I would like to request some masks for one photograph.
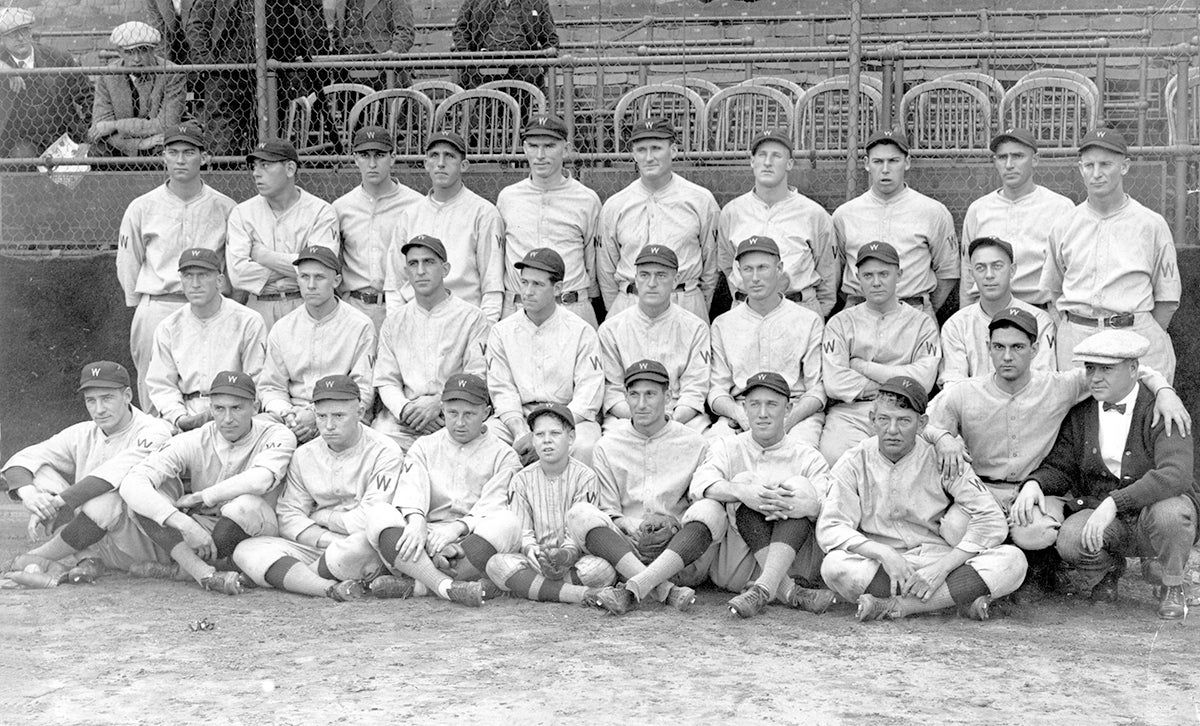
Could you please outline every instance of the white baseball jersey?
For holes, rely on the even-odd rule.
[[[214,316],[202,320],[195,315],[190,305],[186,305],[170,315],[160,323],[155,332],[152,358],[146,377],[152,403],[164,419],[173,423],[189,412],[183,395],[195,393],[206,394],[215,375],[224,370],[244,372],[257,382],[263,370],[266,352],[266,329],[262,316],[231,299],[222,297],[219,310]]]
[[[228,276],[233,287],[256,295],[261,294],[298,291],[298,285],[294,271],[284,277],[251,259],[252,242],[256,240],[265,246],[264,252],[276,261],[291,266],[299,250],[310,245],[326,246],[337,252],[340,248],[337,214],[330,204],[299,188],[299,199],[281,214],[276,214],[260,194],[237,205],[229,215],[226,254]]]
[[[781,374],[791,387],[793,403],[804,397],[814,398],[824,406],[826,398],[822,375],[822,357],[821,346],[824,326],[820,317],[810,309],[782,298],[778,305],[764,316],[745,303],[737,305],[717,318],[712,325],[712,365],[711,386],[708,398],[710,406],[725,395],[737,399],[743,396],[750,377],[765,370]]]
[[[387,308],[389,315],[415,296],[408,282],[405,258],[401,251],[403,244],[421,234],[429,235],[442,241],[446,249],[450,270],[443,283],[459,298],[482,309],[491,324],[500,319],[503,298],[505,269],[504,250],[504,222],[495,206],[464,186],[456,196],[445,202],[436,201],[431,193],[404,209],[396,221],[387,254],[384,289],[388,292]]]
[[[459,444],[443,429],[416,440],[405,458],[394,503],[403,515],[420,512],[430,523],[461,521],[473,532],[479,516],[505,508],[510,481],[521,466],[515,451],[486,430],[477,438],[465,444]]]
[[[597,504],[599,500],[597,478],[591,469],[574,458],[570,458],[566,469],[556,478],[547,477],[539,461],[535,462],[516,473],[512,478],[508,496],[508,506],[520,519],[522,527],[521,551],[526,551],[535,546],[543,548],[561,547],[578,552],[578,544],[569,538],[566,521],[568,512],[575,503]]]
[[[648,437],[634,428],[631,421],[620,421],[600,438],[593,451],[593,467],[599,482],[599,508],[612,519],[625,518],[634,529],[647,514],[666,514],[680,518],[689,504],[688,493],[693,474],[707,456],[708,444],[699,433],[676,421],[668,421],[662,429]]]
[[[835,305],[840,269],[832,218],[823,207],[794,189],[789,189],[788,197],[769,206],[752,190],[730,201],[721,211],[718,228],[718,268],[725,273],[733,290],[744,292],[741,273],[734,258],[737,244],[752,236],[767,236],[779,245],[784,270],[790,281],[788,292],[803,292],[805,301],[814,294],[823,317],[827,317]]]
[[[1086,201],[1076,206],[1073,212],[1056,219],[1050,231],[1048,260],[1043,269],[1041,284],[1057,302],[1057,310],[1092,317],[1125,312],[1151,312],[1157,302],[1179,302],[1181,292],[1181,283],[1173,238],[1164,218],[1128,196],[1126,204],[1113,213],[1103,217]]]
[[[841,288],[847,295],[862,296],[855,264],[859,250],[872,241],[886,242],[895,248],[899,256],[902,273],[897,286],[897,296],[901,298],[914,297],[933,293],[939,280],[958,280],[960,276],[960,262],[952,215],[943,204],[910,188],[906,187],[890,199],[884,200],[871,190],[839,206],[832,215],[838,248],[846,264]]]
[[[882,315],[863,303],[839,312],[829,320],[824,331],[823,345],[822,376],[827,397],[836,401],[850,402],[874,391],[878,385],[895,376],[909,376],[922,383],[928,392],[934,385],[941,357],[939,335],[935,322],[920,309],[903,304]],[[856,363],[861,370],[856,370],[851,366]]]
[[[989,354],[990,346],[988,326],[992,317],[984,312],[980,304],[976,303],[960,309],[946,321],[941,330],[942,361],[938,380],[940,387],[961,379],[990,373],[994,370]],[[1057,366],[1054,349],[1055,343],[1055,324],[1045,311],[1014,297],[1004,308],[1015,307],[1031,313],[1037,321],[1039,333],[1038,340],[1039,350],[1032,363],[1033,369],[1056,370]]]
[[[973,277],[969,274],[970,264],[967,252],[971,241],[981,237],[996,237],[1011,244],[1014,252],[1014,274],[1011,285],[1012,294],[1019,299],[1032,304],[1044,304],[1049,302],[1049,294],[1040,284],[1042,269],[1047,259],[1049,231],[1054,222],[1070,214],[1075,204],[1067,197],[1036,184],[1034,190],[1016,200],[1009,200],[1000,190],[996,190],[972,202],[965,213],[962,236],[963,264],[960,304],[964,306],[976,301],[979,296]]]
[[[603,405],[605,411],[624,401],[624,373],[626,368],[639,360],[648,359],[662,363],[670,376],[668,414],[681,405],[702,413],[709,388],[711,350],[708,325],[693,314],[672,302],[664,313],[652,319],[638,306],[626,309],[605,320],[598,332],[601,360],[606,381]]]
[[[491,329],[488,345],[488,384],[497,417],[506,423],[514,416],[523,416],[525,406],[537,403],[558,403],[566,405],[579,420],[597,421],[604,394],[604,380],[597,335],[587,322],[562,306],[556,306],[554,314],[539,326],[534,324],[523,310],[502,320]]]
[[[133,200],[127,208],[121,222],[116,262],[118,279],[124,292],[127,306],[136,306],[143,295],[182,294],[178,266],[179,255],[187,248],[200,247],[223,252],[226,244],[226,220],[236,205],[232,199],[205,184],[195,198],[184,202],[170,190],[168,184],[164,184]]]
[[[606,200],[600,212],[600,244],[597,253],[597,276],[606,307],[611,309],[619,293],[636,280],[635,260],[645,245],[651,243],[668,247],[676,253],[679,263],[677,282],[689,289],[698,286],[707,300],[711,298],[716,285],[717,264],[715,235],[720,209],[711,191],[673,173],[671,179],[663,189],[651,192],[639,178]]]
[[[386,257],[394,229],[402,212],[422,200],[422,196],[407,186],[397,183],[397,188],[392,192],[376,198],[369,195],[361,184],[331,203],[338,219],[343,263],[342,282],[338,289],[343,292],[372,288],[378,291],[384,291]]]
[[[596,279],[596,253],[595,244],[598,233],[601,204],[598,195],[574,178],[564,177],[560,184],[549,190],[536,188],[528,177],[499,191],[496,206],[505,224],[505,291],[512,295],[520,290],[519,275],[513,265],[524,258],[531,249],[546,247],[555,250],[563,259],[565,266],[564,292],[588,292],[598,294]]]
[[[215,513],[221,504],[243,494],[265,495],[283,480],[297,445],[295,437],[285,425],[254,418],[250,432],[235,442],[229,442],[218,430],[215,421],[173,437],[161,448],[133,467],[120,483],[120,494],[132,510],[162,525],[173,514],[179,511],[174,505],[174,486],[167,493],[162,490],[173,482],[185,481],[183,493],[200,493],[205,509]],[[232,486],[226,480],[258,466],[270,472],[272,477],[270,486],[263,490],[250,491],[246,486]]]
[[[729,481],[739,474],[746,472],[753,474],[756,481],[767,486],[777,485],[797,476],[809,479],[815,492],[826,491],[824,480],[830,470],[824,458],[816,449],[785,436],[780,442],[765,448],[748,431],[734,436],[718,438],[710,441],[708,455],[692,476],[689,493],[693,501],[703,498],[710,486],[722,481]]]
[[[349,534],[364,530],[368,511],[377,506],[392,504],[401,467],[402,455],[397,445],[384,435],[359,423],[360,438],[352,447],[336,453],[319,437],[297,448],[288,469],[285,485],[276,507],[280,536],[295,541],[301,533],[315,526],[339,534]],[[311,517],[321,509],[324,524],[318,525]]]
[[[309,404],[315,382],[329,375],[349,375],[358,383],[361,393],[360,399],[369,409],[373,398],[373,353],[375,346],[374,326],[369,317],[349,304],[337,300],[334,310],[321,320],[314,319],[303,305],[289,313],[277,322],[267,336],[267,358],[257,390],[265,412],[282,416],[293,406]]]

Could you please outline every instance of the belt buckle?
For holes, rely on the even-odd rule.
[[[572,291],[560,295],[558,302],[565,304],[571,304],[576,303],[579,299],[578,292]]]
[[[626,285],[625,293],[632,295],[637,295],[638,289],[635,283],[630,283]]]
[[[1111,328],[1122,328],[1131,327],[1134,323],[1134,313],[1125,312],[1112,315],[1103,319],[1105,326]]]

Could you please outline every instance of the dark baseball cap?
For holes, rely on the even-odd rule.
[[[462,400],[472,404],[480,405],[489,403],[489,392],[486,382],[478,375],[463,373],[459,373],[451,376],[445,383],[441,397],[441,401]]]
[[[923,385],[911,377],[903,376],[897,376],[890,379],[880,386],[879,391],[895,394],[907,400],[913,409],[919,414],[925,414],[928,401],[928,393]]]
[[[1112,129],[1101,128],[1090,131],[1081,141],[1079,147],[1079,153],[1083,153],[1086,149],[1094,147],[1109,150],[1120,154],[1127,155],[1128,151],[1127,141],[1120,132]]]
[[[301,250],[292,264],[297,265],[304,261],[315,261],[327,267],[337,273],[341,273],[342,265],[337,253],[331,249],[327,247],[319,245],[309,245]]]
[[[81,369],[79,386],[76,391],[82,391],[88,388],[126,388],[131,386],[129,374],[125,367],[118,363],[110,361],[97,361],[86,365]]]
[[[791,394],[791,388],[784,377],[777,372],[764,371],[753,375],[748,378],[745,394],[756,388],[766,388],[782,395],[786,398],[790,398]]]
[[[645,245],[639,253],[635,260],[635,266],[645,264],[658,264],[673,269],[678,270],[679,266],[678,258],[675,252],[670,248],[663,245],[655,244]]]
[[[1010,127],[995,135],[991,140],[989,144],[989,149],[994,153],[999,145],[1006,141],[1013,141],[1023,145],[1035,151],[1038,149],[1037,142],[1032,132],[1024,128]]]
[[[379,126],[368,126],[360,129],[354,134],[352,142],[352,150],[356,152],[368,150],[376,150],[390,152],[394,152],[394,142],[387,130]]]
[[[781,257],[781,253],[777,243],[772,238],[760,235],[756,235],[741,241],[736,248],[735,261],[744,255],[753,252],[761,252],[773,255],[777,257]]]
[[[244,372],[232,371],[222,371],[214,377],[209,389],[209,395],[225,394],[251,400],[256,399],[256,386],[252,378]]]
[[[860,266],[866,261],[870,259],[875,259],[888,264],[899,266],[899,256],[895,248],[891,245],[884,242],[874,241],[866,244],[858,251],[855,263],[856,267]]]
[[[644,359],[631,364],[624,372],[624,386],[628,388],[633,383],[640,380],[646,380],[661,384],[665,386],[669,385],[670,379],[669,374],[664,365],[658,361],[648,359]]]
[[[1011,263],[1014,261],[1014,251],[1012,245],[1007,241],[994,237],[989,236],[973,239],[968,246],[968,259],[974,254],[976,250],[982,247],[995,247],[1005,253]]]
[[[548,136],[567,141],[567,125],[560,117],[550,114],[540,114],[532,117],[523,129],[521,137],[523,139],[533,136]]]
[[[203,130],[199,125],[193,122],[186,122],[169,127],[164,134],[163,147],[178,142],[184,142],[202,150],[206,148]]]
[[[321,400],[360,400],[360,390],[358,385],[350,375],[332,375],[321,378],[316,382],[311,399],[314,403]]]
[[[206,248],[190,248],[184,250],[180,255],[178,263],[178,271],[193,267],[198,267],[220,272],[223,268],[223,256],[214,250]]]
[[[297,150],[291,142],[280,139],[271,139],[257,145],[246,157],[248,163],[252,164],[256,160],[262,160],[271,162],[286,161],[299,162]]]
[[[412,238],[401,247],[401,254],[406,255],[409,250],[414,247],[424,247],[430,250],[444,262],[448,261],[447,251],[442,241],[432,236],[423,234]]]
[[[533,249],[521,260],[515,263],[514,267],[519,270],[525,268],[541,270],[550,273],[552,281],[562,281],[565,277],[565,264],[560,255],[552,249],[543,247]]]
[[[565,405],[557,403],[547,403],[536,406],[527,416],[526,420],[531,429],[534,425],[534,422],[543,415],[551,415],[557,418],[563,422],[569,430],[575,430],[575,424],[574,417],[571,412]]]
[[[907,155],[909,151],[909,143],[906,135],[903,131],[896,129],[881,129],[873,133],[868,139],[863,150],[868,151],[873,147],[880,144],[887,143],[897,146],[903,153]]]
[[[1000,327],[1015,327],[1024,332],[1034,340],[1038,338],[1039,330],[1037,321],[1034,315],[1028,311],[1017,307],[1008,307],[996,313],[988,324],[989,333]]]
[[[756,153],[757,149],[761,144],[769,141],[779,143],[783,145],[788,149],[789,155],[794,151],[794,146],[789,134],[783,130],[771,130],[756,137],[751,141],[750,150],[752,155]]]
[[[443,131],[432,135],[427,141],[425,145],[425,151],[428,152],[438,143],[444,143],[449,145],[458,150],[465,158],[468,152],[466,143],[462,136],[454,132]]]
[[[661,139],[674,141],[676,137],[676,130],[672,123],[665,118],[657,117],[651,117],[638,122],[633,128],[629,137],[629,144],[645,139]]]

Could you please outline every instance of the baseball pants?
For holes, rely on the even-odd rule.
[[[522,527],[520,521],[516,515],[506,509],[500,509],[475,518],[474,528],[470,534],[478,535],[495,549],[497,553],[513,553],[519,551],[521,543]],[[387,505],[380,505],[368,510],[365,533],[373,549],[378,547],[380,535],[385,529],[405,527],[404,517],[397,508]],[[438,520],[429,522],[430,525],[452,520]],[[460,542],[469,534],[456,541]]]
[[[582,292],[580,297],[576,302],[568,303],[558,303],[563,307],[573,312],[591,325],[594,329],[598,329],[598,322],[590,299]],[[519,298],[514,293],[506,291],[504,295],[504,301],[501,314],[501,319],[505,318],[522,308]]]
[[[1000,545],[975,554],[965,563],[974,569],[987,586],[993,599],[1015,592],[1026,576],[1027,565],[1024,555],[1017,547],[1010,545]],[[825,581],[844,601],[853,602],[867,590],[881,565],[878,561],[841,549],[836,549],[826,554],[820,570]],[[951,551],[951,545],[923,544],[912,549],[899,552],[912,566],[918,569],[934,563]]]
[[[384,434],[400,446],[401,450],[406,454],[418,438],[422,435],[400,422],[391,411],[384,406],[371,423],[372,428]],[[497,422],[498,427],[508,429],[502,424]],[[496,427],[492,427],[488,430],[496,431]]]
[[[590,468],[592,464],[592,457],[594,448],[601,436],[601,425],[591,421],[583,421],[575,424],[576,440],[571,450],[571,455]],[[493,417],[486,422],[488,430],[506,444],[512,445],[514,440],[512,433],[506,425],[498,418]]]
[[[1035,508],[1032,522],[1027,525],[1019,525],[1009,522],[1010,540],[1019,548],[1026,551],[1038,551],[1054,545],[1064,518],[1065,498],[1045,496],[1045,514]],[[958,504],[952,504],[943,516],[939,528],[939,535],[951,545],[957,545],[965,535],[970,518]],[[1000,485],[985,482],[985,486],[992,494],[1006,517],[1010,514],[1011,508],[1020,489],[1020,485]]]
[[[1151,368],[1165,376],[1172,384],[1177,361],[1170,335],[1158,325],[1149,313],[1136,313],[1134,325],[1125,329],[1140,334],[1150,342],[1149,352],[1138,362]],[[1072,361],[1074,349],[1077,343],[1099,332],[1101,328],[1084,325],[1071,321],[1065,314],[1059,313],[1058,318],[1057,340],[1055,349],[1057,358],[1058,370],[1065,371],[1073,367],[1082,367],[1084,364]]]
[[[261,587],[272,587],[265,578],[266,572],[275,562],[284,557],[294,558],[314,572],[318,571],[318,563],[323,554],[325,565],[332,577],[338,581],[373,578],[383,570],[383,564],[374,548],[370,545],[364,532],[357,532],[332,543],[324,550],[275,536],[253,537],[240,543],[233,554],[233,560],[242,571]]]
[[[824,412],[820,411],[798,422],[787,432],[787,436],[796,441],[807,445],[815,449],[819,447],[821,436],[826,418]],[[706,437],[716,438],[734,436],[744,432],[739,428],[733,428],[731,419],[721,416],[705,433]]]
[[[259,300],[256,295],[250,294],[246,306],[262,315],[268,333],[275,323],[293,310],[303,305],[303,300],[300,298],[280,300]]]
[[[137,377],[137,400],[139,408],[151,415],[157,415],[149,396],[146,379],[154,348],[154,334],[158,324],[172,313],[188,303],[184,300],[165,299],[165,296],[142,295],[133,315],[130,333],[130,350]]]
[[[601,527],[606,528],[618,533],[632,545],[634,541],[617,527],[611,518],[593,504],[578,502],[568,512],[566,521],[568,534],[583,552],[588,552],[585,543],[588,532]],[[714,542],[701,557],[671,578],[671,582],[680,586],[695,587],[703,583],[707,577],[710,566],[716,557],[719,546],[714,537]],[[681,518],[681,524],[693,520],[688,519],[689,508]]]
[[[343,293],[339,296],[344,301],[361,311],[369,317],[374,325],[376,336],[376,340],[378,341],[380,329],[386,317],[386,305],[382,302],[371,304],[363,301],[356,297],[352,296],[348,293]],[[372,356],[376,352],[373,349]]]
[[[710,304],[703,292],[697,286],[686,290],[672,293],[671,301],[695,315],[706,323],[710,322],[708,316]],[[622,291],[618,293],[611,308],[607,311],[606,316],[611,317],[617,313],[628,308],[637,306],[637,295]],[[623,291],[628,284],[618,280],[618,284]]]
[[[575,564],[564,579],[568,583],[581,585],[591,588],[599,588],[611,585],[615,582],[617,574],[612,565],[602,558],[584,554]],[[512,576],[523,569],[531,569],[543,576],[540,565],[536,560],[517,553],[498,553],[487,562],[487,576],[502,589],[508,590],[506,583]]]
[[[133,564],[152,561],[167,564],[172,561],[168,553],[152,541],[115,490],[85,502],[78,510],[106,531],[104,538],[94,545],[77,553],[77,559],[92,557],[100,559],[107,568],[128,571]]]
[[[870,417],[874,405],[872,401],[840,402],[827,409],[820,441],[819,449],[831,468],[844,453],[865,439],[874,435]]]
[[[260,496],[251,494],[243,494],[232,499],[216,508],[216,511],[193,513],[191,518],[211,533],[218,520],[223,517],[232,521],[251,537],[273,537],[278,535],[278,523],[273,505]]]

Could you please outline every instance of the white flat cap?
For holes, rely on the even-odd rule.
[[[1140,334],[1125,330],[1105,329],[1077,343],[1073,352],[1073,360],[1077,362],[1113,365],[1123,361],[1143,357],[1149,350],[1149,341]]]
[[[0,10],[0,36],[21,28],[32,26],[35,21],[35,16],[28,10],[21,8],[5,8]]]
[[[161,40],[161,35],[157,29],[143,22],[137,21],[130,21],[117,26],[110,35],[110,41],[119,48],[125,49],[146,46],[157,46]]]

